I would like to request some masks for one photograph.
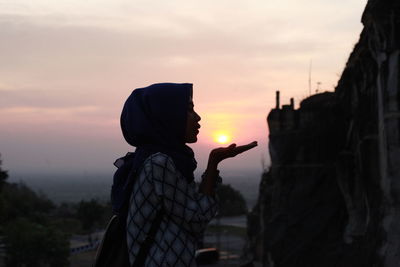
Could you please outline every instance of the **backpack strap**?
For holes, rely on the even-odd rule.
[[[141,246],[134,263],[131,267],[143,267],[147,256],[154,241],[157,231],[160,227],[164,213],[164,209],[162,208],[157,214],[152,224],[148,234],[145,240]]]

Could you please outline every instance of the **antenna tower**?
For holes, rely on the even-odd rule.
[[[311,96],[311,82],[312,66],[312,59],[310,60],[309,69],[309,77],[308,82],[309,84],[308,83],[309,87],[309,96]]]

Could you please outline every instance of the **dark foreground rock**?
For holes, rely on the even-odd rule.
[[[341,266],[363,267],[374,266],[395,267],[400,266],[400,92],[399,84],[400,45],[400,0],[369,0],[362,18],[364,28],[334,92],[315,95],[303,100],[298,110],[294,109],[293,104],[280,107],[278,103],[268,116],[270,135],[269,147],[272,164],[270,170],[263,175],[258,203],[249,217],[248,231],[251,242],[249,251],[266,266],[285,267],[318,267]]]

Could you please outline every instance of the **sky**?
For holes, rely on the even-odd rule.
[[[312,92],[333,90],[362,29],[361,16],[367,0],[201,0],[140,0],[78,0],[16,0],[8,1],[0,0],[0,150],[3,168],[14,174],[90,173],[111,173],[115,170],[112,164],[115,159],[134,149],[123,140],[119,125],[119,116],[124,102],[133,89],[160,82],[189,82],[194,84],[194,98],[195,108],[202,118],[198,143],[192,145],[199,163],[198,172],[203,171],[210,149],[221,146],[214,140],[217,133],[223,132],[237,145],[258,141],[258,147],[233,159],[226,160],[219,167],[224,170],[262,170],[262,161],[269,165],[267,115],[275,105],[275,91],[281,90],[281,104],[287,104],[292,96],[297,108],[300,101],[309,95],[309,68],[311,63]]]

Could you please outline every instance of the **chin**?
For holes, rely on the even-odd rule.
[[[198,139],[197,140],[197,136],[196,136],[192,138],[191,138],[186,141],[186,143],[196,143]]]

